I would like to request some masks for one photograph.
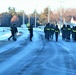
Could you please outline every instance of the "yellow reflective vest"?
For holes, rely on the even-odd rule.
[[[59,32],[59,30],[55,30],[55,32]]]
[[[46,30],[50,30],[50,28],[46,28]]]
[[[73,30],[73,32],[76,32],[76,30]]]

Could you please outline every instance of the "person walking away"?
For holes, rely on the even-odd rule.
[[[66,32],[66,41],[70,41],[70,39],[71,29],[70,25],[67,25]]]
[[[16,34],[18,31],[16,25],[17,24],[12,24],[14,25],[10,28],[11,34],[12,35],[8,38],[9,42],[11,38],[15,41],[18,40],[16,38]]]
[[[66,28],[64,24],[62,28],[61,27],[62,36],[62,40],[65,40],[66,36]]]
[[[30,25],[29,29],[28,29],[30,33],[30,41],[32,41],[33,33],[33,25],[34,24]]]
[[[72,31],[73,41],[76,41],[76,26],[75,26]]]
[[[50,29],[51,31],[50,24],[51,23],[47,23],[45,27],[44,28],[45,37],[48,41],[49,40],[50,34]]]
[[[30,24],[28,22],[26,25],[29,31],[30,27]]]
[[[53,41],[54,30],[54,26],[55,25],[51,24],[51,29],[50,36]]]
[[[60,31],[58,27],[58,25],[56,25],[55,30],[55,34],[56,42],[58,42],[58,36]]]
[[[73,25],[72,30],[72,39],[74,42],[74,37],[75,27]]]

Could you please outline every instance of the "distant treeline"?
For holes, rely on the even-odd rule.
[[[16,24],[17,27],[21,27],[21,26],[23,23],[23,14],[19,15],[21,14],[17,14],[13,15],[6,12],[7,13],[2,13],[0,16],[1,16],[0,19],[0,27],[9,27],[13,24]],[[35,18],[31,16],[30,19],[30,24],[34,24],[35,25]],[[29,21],[28,15],[27,17],[25,14],[24,19],[25,24],[27,24]],[[37,22],[36,23],[37,25],[35,26],[37,26],[41,25]],[[39,19],[37,18],[36,18],[37,21]]]
[[[14,23],[19,27],[22,25],[23,21],[23,12],[25,11],[22,10],[18,12],[17,13],[14,7],[9,7],[8,10],[8,12],[4,12],[0,14],[0,26],[3,27],[9,27]],[[76,9],[72,8],[74,9],[67,8],[69,9],[63,9],[62,7],[62,11],[59,10],[61,9],[59,9],[56,11],[51,11],[50,9],[50,17],[49,15],[50,19],[50,23],[58,23],[56,22],[60,21],[60,12],[63,12],[62,13],[62,21],[65,19],[66,22],[68,22],[72,19],[71,18],[75,16],[76,18]],[[39,15],[36,11],[36,26],[45,25],[48,21],[48,7],[46,7],[43,12],[42,11]],[[35,26],[35,12],[34,12],[30,14],[30,24],[34,24]],[[25,12],[24,15],[24,21],[26,25],[29,21],[29,14],[28,16]]]
[[[22,9],[20,12],[16,12],[15,8],[13,7],[11,8],[10,6],[8,9],[8,12],[4,12],[0,14],[0,27],[9,27],[13,24],[16,24],[17,27],[21,27],[21,26],[23,23],[23,12],[24,14],[24,22],[26,25],[29,21],[29,15],[26,15]],[[34,24],[35,26],[35,16],[33,12],[30,16],[30,24]],[[40,24],[41,23],[37,22],[39,19],[37,16],[36,18],[36,26],[39,26]]]

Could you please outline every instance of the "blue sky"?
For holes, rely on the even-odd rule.
[[[55,10],[59,9],[61,5],[61,1],[62,1],[62,7],[67,8],[71,8],[69,7],[74,8],[76,8],[76,0],[4,0],[0,0],[0,13],[8,11],[8,8],[9,6],[17,8],[16,9],[16,11],[24,10],[26,14],[28,14],[32,13],[35,9],[35,7],[38,13],[39,13],[43,11],[45,7],[48,7],[49,6],[51,10]]]

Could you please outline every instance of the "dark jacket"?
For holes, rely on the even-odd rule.
[[[60,31],[57,25],[56,25],[55,29],[55,33],[60,33]]]
[[[66,28],[64,24],[63,27],[61,29],[62,35],[62,39],[65,39],[66,35]]]
[[[55,37],[57,42],[58,40],[58,35],[60,32],[59,27],[58,29],[58,25],[56,25],[55,30]]]
[[[33,35],[33,25],[30,25],[28,30],[31,32],[29,33]]]
[[[12,34],[14,34],[18,32],[17,27],[16,27],[13,25],[10,29]]]
[[[66,39],[70,40],[70,35],[72,30],[70,26],[71,25],[67,25],[66,32]]]
[[[50,23],[46,24],[46,26],[44,28],[44,33],[50,33],[51,29],[50,25],[48,24]]]
[[[52,25],[51,23],[51,35],[53,35],[55,30],[54,27],[53,23]]]
[[[44,27],[45,38],[47,38],[49,40],[51,28],[49,23],[45,25],[47,26]]]

